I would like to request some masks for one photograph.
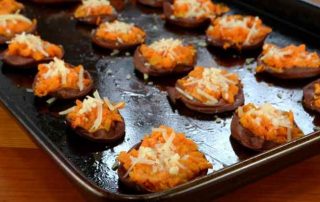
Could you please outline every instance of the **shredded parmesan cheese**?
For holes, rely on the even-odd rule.
[[[48,64],[44,65],[48,68],[48,70],[44,76],[45,79],[56,76],[60,76],[62,84],[66,84],[67,80],[67,76],[70,71],[66,66],[64,61],[57,58],[54,58],[54,60]]]
[[[110,22],[106,22],[104,23],[105,27],[106,28],[104,28],[106,32],[119,33],[129,34],[134,26],[132,23],[126,23],[122,22],[115,20],[117,21]],[[121,44],[122,42],[120,38],[119,37],[118,39]]]
[[[258,115],[256,116],[262,115],[266,116],[272,123],[275,127],[281,127],[292,128],[292,124],[291,122],[286,115],[282,113],[271,105],[270,103],[265,103],[267,104],[263,104],[256,109],[253,108],[247,112],[245,113],[249,114],[253,114]]]
[[[154,50],[154,51],[162,54],[163,55],[167,55],[173,59],[175,58],[175,53],[174,49],[179,46],[183,46],[182,41],[178,39],[169,38],[167,39],[161,39],[157,41],[156,41],[149,45],[150,48]]]
[[[211,10],[210,10],[208,5],[212,3],[211,1],[205,1],[207,2],[196,0],[175,0],[174,2],[174,6],[183,7],[187,7],[187,12],[186,12],[184,17],[188,17],[192,18],[193,17],[206,16],[213,13],[212,12]]]
[[[166,143],[160,143],[156,144],[154,148],[141,146],[138,151],[138,155],[137,158],[131,156],[131,165],[123,177],[127,177],[136,164],[143,164],[152,165],[153,172],[157,172],[166,171],[171,175],[177,175],[180,169],[186,169],[186,167],[182,165],[179,161],[183,158],[183,159],[187,159],[189,155],[180,156],[177,152],[173,142],[176,136],[175,131],[168,135],[166,130],[161,128],[154,128],[152,132],[161,132],[162,136]]]
[[[82,4],[85,6],[91,7],[102,6],[110,6],[110,4],[109,0],[82,0]]]
[[[80,69],[78,83],[79,90],[82,91],[84,88],[84,69],[81,65]]]
[[[9,20],[10,21],[14,23],[16,23],[18,21],[23,21],[31,24],[32,22],[31,20],[27,18],[20,14],[6,14],[4,15],[0,15],[0,26],[2,27],[6,27]]]
[[[90,131],[96,131],[101,126],[103,119],[103,108],[105,103],[111,111],[113,111],[122,107],[123,107],[123,103],[120,103],[116,105],[111,104],[107,97],[101,98],[97,90],[93,93],[93,97],[89,96],[88,96],[83,100],[81,108],[76,112],[80,115],[87,113],[91,111],[96,108],[97,110],[97,114],[93,123],[93,124],[89,130]],[[64,115],[68,114],[72,112],[77,108],[73,107],[71,108],[66,110],[59,113],[59,115]]]
[[[14,43],[26,44],[28,47],[34,51],[38,51],[42,53],[42,54],[47,57],[50,55],[45,51],[44,46],[44,44],[40,37],[35,35],[31,34],[22,33],[17,35],[10,41],[9,40],[9,44]]]
[[[271,44],[265,44],[263,48],[264,50],[268,50],[266,54],[264,54],[261,58],[261,60],[264,60],[270,58],[282,58],[286,56],[287,55],[293,54],[291,50],[280,50],[282,49],[278,47]]]
[[[221,92],[221,94],[225,95],[226,100],[227,98],[230,84],[231,85],[237,85],[238,82],[227,78],[228,74],[222,74],[222,70],[215,68],[203,68],[203,70],[201,78],[197,78],[195,77],[189,76],[186,81],[183,85],[184,86],[194,85],[197,93],[208,100],[205,104],[209,105],[213,105],[218,104],[219,100],[213,96],[204,91],[208,90],[216,92]],[[177,90],[191,100],[195,99],[195,97],[191,94],[179,88],[176,88]]]

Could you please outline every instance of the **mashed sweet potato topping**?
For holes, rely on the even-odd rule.
[[[76,106],[59,113],[61,115],[67,115],[67,119],[71,124],[71,128],[76,128],[80,127],[92,133],[98,130],[102,129],[108,131],[113,127],[114,127],[116,122],[124,122],[118,110],[121,109],[126,105],[122,102],[116,104],[112,104],[107,97],[101,98],[97,90],[93,95],[93,97],[87,96],[82,102],[79,100],[76,101]]]
[[[79,6],[76,10],[74,14],[75,18],[82,18],[95,16],[110,15],[114,13],[115,11],[115,10],[108,0],[82,0],[82,5]],[[99,22],[96,23],[99,24]]]
[[[170,38],[166,39],[161,39],[152,43],[151,45],[147,45],[143,44],[140,48],[140,52],[147,61],[147,64],[155,68],[160,69],[170,70],[174,69],[178,65],[185,65],[189,66],[193,65],[195,56],[196,54],[196,50],[193,46],[189,45],[183,45],[182,41],[177,39]]]
[[[193,18],[200,19],[213,18],[216,16],[221,15],[224,13],[229,11],[229,7],[219,4],[215,4],[210,0],[174,0],[172,7],[173,11],[173,17],[182,18]]]
[[[253,45],[265,38],[272,30],[272,29],[264,25],[259,17],[248,16],[236,15],[228,15],[226,16],[220,17],[213,21],[212,25],[208,29],[206,33],[208,37],[223,43],[223,48],[226,49],[232,46],[236,46],[239,50],[244,46],[248,46]]]
[[[315,52],[308,52],[304,44],[298,45],[300,46],[291,45],[281,48],[273,44],[266,44],[263,46],[263,50],[261,58],[260,58],[263,63],[276,70],[281,71],[284,69],[291,68],[299,67],[306,68],[320,68],[320,59],[319,55]],[[263,65],[257,67],[256,71],[259,72],[263,71],[264,69]]]
[[[54,57],[54,60],[48,64],[40,64],[38,67],[38,73],[36,77],[37,79],[35,83],[34,90],[34,94],[39,97],[47,96],[50,93],[55,92],[60,89],[65,88],[77,89],[81,91],[86,87],[91,84],[92,81],[84,76],[84,69],[82,65],[79,65],[75,67],[72,67],[64,62],[64,61]]]
[[[215,105],[222,99],[227,103],[231,104],[235,102],[235,98],[239,91],[240,80],[237,74],[231,73],[225,70],[214,68],[206,68],[199,66],[197,66],[187,76],[177,81],[177,91],[181,93],[191,100],[195,100],[199,101],[204,104],[211,105]]]
[[[36,20],[32,20],[32,21],[22,15],[18,14],[3,14],[5,15],[0,15],[0,36],[4,36],[6,38],[11,38],[18,34],[25,32],[29,32],[33,31],[33,30],[36,25]]]
[[[163,125],[152,130],[151,134],[145,136],[143,139],[139,149],[133,149],[127,152],[121,152],[118,157],[118,160],[127,172],[124,177],[129,177],[129,179],[138,185],[150,191],[157,192],[171,188],[189,181],[197,177],[206,173],[208,168],[212,168],[212,164],[205,158],[204,154],[199,151],[196,143],[189,139],[182,133],[175,132],[172,128]]]
[[[282,111],[277,109],[270,104],[267,103],[260,106],[255,106],[252,102],[237,109],[237,114],[239,118],[240,124],[245,128],[252,132],[255,135],[263,139],[275,142],[280,144],[288,142],[299,137],[303,135],[300,129],[295,125],[294,120],[294,116],[292,111],[286,112],[288,111]]]
[[[23,4],[19,3],[14,0],[0,0],[0,15],[7,14],[11,14],[16,13],[20,10],[24,8]]]
[[[39,36],[34,36],[36,35],[21,33],[23,34],[16,35],[9,43],[8,50],[6,54],[11,55],[15,55],[25,57],[32,58],[37,61],[39,61],[46,58],[51,58],[53,57],[62,58],[63,54],[63,51],[61,47],[57,45],[42,40]]]
[[[117,21],[101,23],[96,32],[96,37],[107,40],[112,41],[116,41],[117,43],[129,45],[132,44],[143,43],[146,35],[144,31],[141,29],[137,27],[132,24],[122,22],[115,20]]]

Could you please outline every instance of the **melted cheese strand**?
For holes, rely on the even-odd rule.
[[[59,112],[59,115],[65,115],[70,113],[70,112],[74,111],[75,107],[70,107],[72,108],[69,108],[63,111]]]
[[[78,86],[80,91],[82,91],[84,88],[84,69],[81,65],[79,73]]]
[[[176,90],[180,93],[182,94],[189,99],[192,100],[194,99],[192,95],[189,94],[180,88],[176,87]]]
[[[90,129],[89,131],[96,131],[100,126],[102,122],[103,114],[103,108],[102,103],[98,102],[97,102],[97,117],[93,125]]]

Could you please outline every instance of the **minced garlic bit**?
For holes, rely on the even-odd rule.
[[[42,54],[47,57],[50,55],[46,52],[43,41],[39,36],[34,36],[36,35],[23,33],[21,34],[17,34],[12,40],[8,42],[9,44],[14,43],[26,44],[31,50],[40,52]]]

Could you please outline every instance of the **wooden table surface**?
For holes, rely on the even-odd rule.
[[[86,201],[80,192],[62,172],[48,155],[34,144],[23,127],[19,125],[13,116],[5,109],[3,105],[0,105],[0,202],[5,201],[47,201],[78,201],[76,202]],[[280,171],[274,174],[219,198],[217,201],[235,201],[239,202],[260,201],[277,201],[281,202],[290,201],[308,201],[313,202],[320,201],[320,155],[318,155]]]

